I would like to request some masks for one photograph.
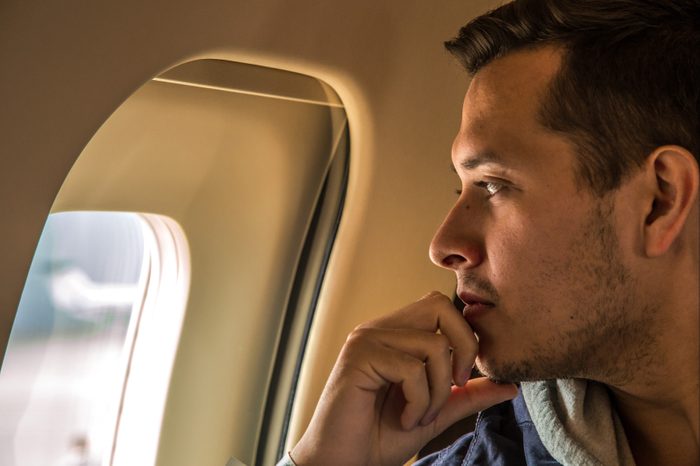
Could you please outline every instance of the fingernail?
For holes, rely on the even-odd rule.
[[[471,368],[468,368],[463,372],[460,386],[464,386],[468,381],[471,376]]]
[[[421,423],[422,426],[426,426],[434,422],[437,417],[439,413],[438,412],[434,412],[424,417]]]

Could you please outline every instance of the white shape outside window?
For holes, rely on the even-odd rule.
[[[110,463],[113,459],[117,426],[133,417],[133,409],[142,409],[142,426],[137,432],[146,437],[160,423],[168,379],[185,304],[189,279],[189,259],[184,236],[175,222],[164,217],[144,214],[105,212],[66,212],[49,215],[27,278],[0,375],[0,465],[84,466]],[[154,326],[160,327],[159,348],[134,366],[133,357],[145,344],[135,337],[151,334]],[[135,389],[145,385],[139,378],[145,365],[151,370],[147,382],[151,389],[134,398],[134,403],[126,412],[122,402]],[[140,455],[150,455],[140,449]],[[157,307],[166,304],[167,310]]]

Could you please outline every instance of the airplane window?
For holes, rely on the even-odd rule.
[[[45,465],[70,466],[103,464],[110,459],[137,327],[143,316],[141,310],[153,285],[152,279],[159,276],[157,262],[152,261],[162,250],[157,241],[156,216],[114,212],[67,212],[49,215],[33,259],[12,330],[0,377],[0,465]]]
[[[0,450],[15,457],[0,464],[32,464],[27,457],[47,453],[37,464],[51,464],[66,455],[89,455],[89,460],[114,465],[157,465],[224,464],[232,456],[247,464],[274,464],[283,449],[305,346],[341,214],[348,179],[350,136],[345,108],[334,90],[316,78],[278,69],[214,59],[203,59],[181,64],[144,83],[107,118],[82,151],[65,180],[52,206],[52,212],[69,212],[52,216],[49,225],[71,212],[150,212],[126,217],[142,227],[144,261],[148,257],[148,286],[139,286],[136,293],[143,305],[128,305],[101,318],[122,327],[121,339],[109,345],[129,349],[124,363],[113,349],[115,367],[121,371],[128,364],[126,383],[111,378],[107,389],[119,392],[118,416],[107,405],[108,417],[94,415],[101,422],[111,418],[112,436],[91,430],[83,412],[97,413],[96,408],[77,408],[76,414],[66,414],[66,433],[44,432],[53,425],[51,410],[32,414],[48,423],[43,428],[28,426],[22,399],[14,406],[14,428],[1,425]],[[105,377],[107,362],[82,363],[78,356],[95,359],[100,352],[93,348],[78,351],[68,369],[97,370],[91,377]],[[52,344],[58,337],[48,333],[35,358],[42,364],[60,353]],[[91,397],[101,391],[71,375],[70,380]],[[56,400],[64,389],[56,383],[43,389]],[[40,433],[61,444],[52,449],[43,446]],[[87,318],[88,311],[74,311],[70,325]],[[81,245],[97,235],[67,235]],[[19,452],[19,441],[43,447]],[[100,252],[83,253],[93,260],[110,248],[95,246]],[[9,369],[25,370],[25,364],[6,361]],[[45,325],[54,329],[54,310]],[[56,310],[59,319],[69,319],[70,314]],[[125,262],[124,252],[113,258]],[[16,327],[25,325],[20,315]]]

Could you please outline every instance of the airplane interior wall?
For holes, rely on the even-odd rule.
[[[1,0],[0,5],[0,208],[2,219],[0,234],[0,346],[4,351],[29,266],[43,226],[69,170],[98,129],[121,104],[146,82],[176,65],[199,58],[214,58],[293,71],[318,78],[336,91],[346,109],[350,131],[350,177],[343,217],[317,310],[290,427],[290,443],[301,435],[346,334],[358,323],[398,307],[434,289],[450,294],[454,288],[451,274],[430,264],[427,244],[452,201],[458,182],[450,170],[450,144],[457,130],[467,75],[441,47],[469,18],[496,5],[493,0],[446,0],[435,3],[422,0],[352,1],[219,0],[142,2],[134,0],[106,2],[36,2]],[[222,464],[235,452],[228,433],[239,418],[217,412],[216,406],[180,407],[186,392],[168,399],[157,465]],[[186,382],[197,359],[217,356],[196,354],[196,340],[187,350],[180,348],[173,371],[172,385]],[[193,408],[214,414],[205,422],[197,422],[194,436],[186,414]],[[206,386],[192,388],[206,394]]]

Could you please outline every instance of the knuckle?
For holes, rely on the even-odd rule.
[[[369,336],[371,332],[369,328],[361,328],[357,327],[347,335],[344,346],[347,351],[355,351],[356,348],[361,347],[367,345],[370,340]]]
[[[434,298],[442,295],[442,293],[436,290],[433,290],[424,295],[421,299],[421,300]]]
[[[434,291],[425,296],[423,300],[430,302],[432,306],[437,306],[441,309],[447,305],[452,306],[452,302],[451,298],[440,292]]]
[[[354,327],[352,332],[350,333],[357,331],[361,331],[369,328],[372,327],[372,321],[365,321],[367,322],[362,322],[357,325]]]
[[[441,301],[443,302],[452,303],[452,300],[446,295],[440,292],[437,292],[437,291],[430,295],[430,298],[435,300],[439,302]]]
[[[360,324],[353,329],[348,335],[346,341],[350,342],[354,342],[366,338],[370,330],[365,324]]]
[[[407,358],[406,365],[406,372],[408,376],[412,379],[421,379],[425,380],[425,365],[421,362],[415,359],[411,358]]]
[[[435,352],[441,355],[449,355],[451,346],[449,340],[445,335],[439,334],[435,334],[432,340],[433,347]]]

